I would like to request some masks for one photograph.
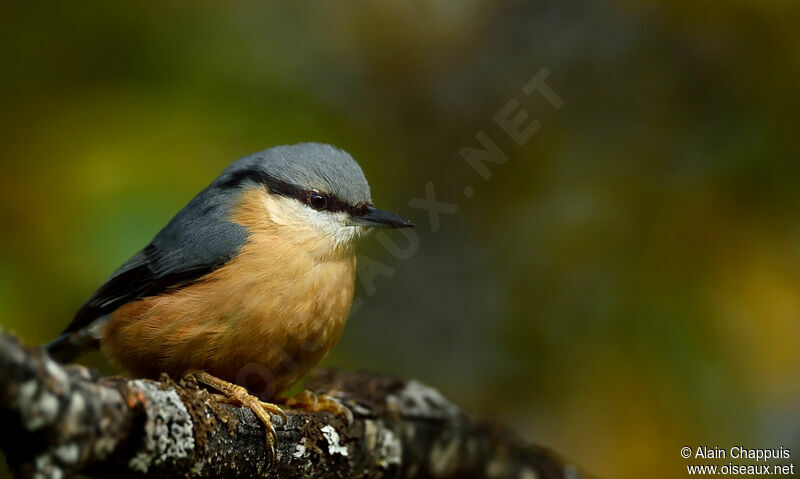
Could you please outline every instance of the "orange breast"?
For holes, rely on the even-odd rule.
[[[268,398],[287,390],[322,359],[337,341],[342,331],[352,303],[355,273],[355,255],[350,251],[323,255],[325,238],[315,238],[313,231],[288,230],[272,223],[264,212],[263,192],[254,191],[244,196],[235,220],[250,229],[251,236],[238,255],[222,267],[189,286],[122,306],[112,314],[103,331],[102,350],[117,364],[139,376],[156,377],[163,371],[176,378],[188,370],[199,369],[231,382],[246,385]]]

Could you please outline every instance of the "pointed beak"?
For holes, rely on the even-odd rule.
[[[398,215],[378,209],[371,205],[367,205],[358,215],[351,217],[351,224],[361,226],[387,228],[405,228],[415,226],[412,222]]]

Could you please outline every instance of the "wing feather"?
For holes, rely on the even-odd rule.
[[[79,310],[64,333],[71,333],[88,326],[95,320],[112,312],[124,304],[144,297],[158,295],[169,289],[185,286],[199,279],[222,266],[236,255],[248,237],[247,229],[230,221],[230,201],[214,201],[221,196],[214,194],[213,184],[197,196],[169,222],[149,244],[125,263],[105,281],[101,287],[89,298]]]

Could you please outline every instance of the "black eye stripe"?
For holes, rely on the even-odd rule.
[[[310,196],[315,193],[324,196],[326,205],[323,210],[333,212],[340,212],[344,211],[353,216],[358,216],[366,214],[367,204],[351,205],[335,196],[330,194],[313,190],[306,190],[273,177],[262,171],[257,169],[250,169],[236,172],[231,175],[220,182],[218,186],[222,188],[237,188],[247,181],[266,186],[272,193],[287,197],[290,197],[310,206]]]
[[[351,216],[355,217],[364,215],[368,212],[368,208],[369,204],[363,203],[365,204],[361,204],[353,206],[349,206],[348,210]]]
[[[340,211],[352,212],[353,208],[352,206],[332,195],[326,194],[320,194],[325,198],[326,202],[325,210],[332,212],[342,212]]]

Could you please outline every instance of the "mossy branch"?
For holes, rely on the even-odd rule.
[[[356,417],[352,424],[329,414],[288,410],[289,422],[277,425],[278,439],[275,462],[270,465],[263,426],[249,409],[221,405],[195,383],[102,377],[88,369],[77,365],[61,366],[36,348],[25,347],[10,335],[0,333],[0,425],[0,444],[14,473],[19,477],[65,478],[78,473],[91,476],[215,478],[219,477],[465,477],[582,478],[578,470],[544,448],[525,445],[509,430],[468,415],[433,389],[415,381],[360,372],[322,370],[309,379],[308,385],[313,391],[333,393]]]

